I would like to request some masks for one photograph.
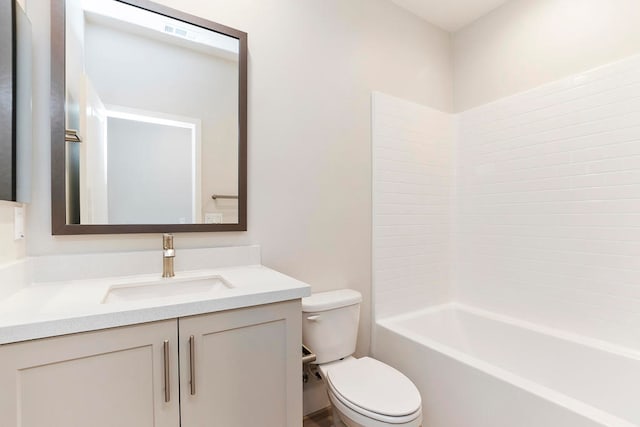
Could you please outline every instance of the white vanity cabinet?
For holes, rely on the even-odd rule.
[[[224,427],[285,427],[302,426],[301,337],[301,313],[300,300],[294,302],[285,302],[226,312],[222,312],[179,319],[181,385],[180,383],[182,427],[199,426]],[[194,384],[190,383],[191,372],[195,380]]]
[[[300,377],[301,339],[300,300],[288,301],[137,325],[28,341],[0,346],[0,427],[195,427],[199,426],[228,427],[300,427],[302,418],[302,393]]]
[[[175,427],[179,425],[177,340],[176,319],[145,324],[36,340],[0,346],[0,425],[4,427],[115,427]],[[170,341],[169,369],[170,401],[164,402],[164,340]]]

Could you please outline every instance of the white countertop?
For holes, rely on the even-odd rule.
[[[311,295],[311,289],[309,285],[261,265],[251,265],[182,272],[176,272],[176,279],[208,275],[219,275],[232,284],[233,288],[208,296],[179,296],[103,304],[104,297],[114,283],[158,279],[158,274],[150,274],[131,276],[32,284],[0,299],[0,345],[34,339],[148,322],[297,299]],[[170,281],[175,279],[162,279]]]

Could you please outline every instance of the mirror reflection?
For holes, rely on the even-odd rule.
[[[66,216],[68,224],[238,224],[239,155],[239,39],[113,0],[66,0],[65,48],[66,52],[66,160]]]

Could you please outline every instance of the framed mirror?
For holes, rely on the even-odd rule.
[[[0,200],[28,203],[31,197],[31,158],[32,122],[31,99],[32,64],[31,24],[21,4],[16,0],[0,0]]]
[[[15,38],[15,0],[0,0],[0,7],[0,200],[16,201],[16,154],[15,123],[16,89],[15,79],[16,75],[15,58],[16,45]]]
[[[247,33],[144,0],[52,0],[51,124],[52,164],[52,234],[106,234],[155,232],[246,231],[247,200]]]

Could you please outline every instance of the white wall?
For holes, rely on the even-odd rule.
[[[458,142],[456,235],[458,251],[457,300],[545,325],[640,349],[640,286],[638,282],[640,265],[640,55],[568,78],[460,114],[460,136]]]
[[[373,286],[375,319],[446,302],[450,299],[451,239],[450,233],[453,160],[454,119],[452,115],[376,92],[373,97],[372,116],[373,186]]]
[[[0,265],[18,260],[24,257],[26,253],[26,245],[24,239],[18,240],[14,240],[14,208],[20,206],[24,206],[20,204],[12,202],[0,201]]]
[[[588,71],[640,52],[640,3],[636,0],[512,0],[453,35],[455,111],[462,111],[458,155],[457,239],[459,275],[455,281],[459,300],[552,326],[638,348],[640,341],[634,332],[640,319],[636,281],[639,240],[636,231],[638,178],[638,101],[637,58],[600,70]]]
[[[264,264],[308,282],[318,291],[350,286],[364,293],[358,353],[367,353],[369,345],[371,266],[370,258],[371,238],[370,92],[378,90],[448,111],[452,109],[452,85],[449,36],[385,0],[329,0],[313,2],[290,0],[233,1],[161,0],[164,4],[247,31],[249,35],[249,232],[180,234],[176,236],[177,258],[181,248],[233,245],[255,243],[262,245]],[[28,7],[34,30],[34,190],[28,218],[28,254],[79,253],[160,248],[160,235],[51,236],[50,218],[49,53],[50,34],[48,2],[31,2]]]
[[[640,2],[636,0],[511,0],[484,17],[459,31],[453,35],[454,78],[455,84],[455,111],[461,111],[583,71],[623,58],[640,50]]]

